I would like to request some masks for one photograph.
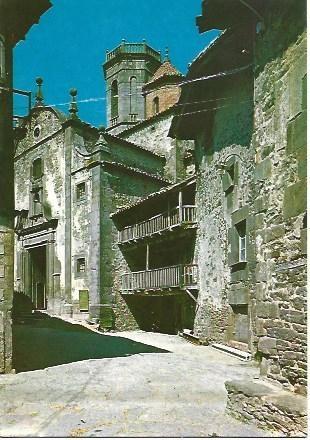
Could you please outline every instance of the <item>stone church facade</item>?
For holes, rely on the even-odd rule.
[[[41,79],[37,80],[38,88],[35,105],[30,114],[16,130],[15,175],[16,244],[15,249],[15,314],[31,309],[44,310],[54,315],[100,323],[101,328],[108,329],[138,328],[143,309],[140,304],[125,298],[120,287],[122,273],[128,271],[128,262],[117,244],[118,231],[109,215],[125,205],[134,203],[174,182],[179,181],[194,171],[187,158],[193,142],[182,142],[178,144],[172,139],[166,139],[172,116],[170,107],[175,103],[175,96],[161,104],[161,112],[145,119],[146,100],[142,93],[142,83],[150,80],[150,72],[145,71],[145,59],[154,58],[153,72],[161,78],[161,85],[167,80],[171,89],[171,79],[167,70],[172,71],[174,76],[181,77],[168,60],[161,64],[159,54],[145,44],[135,45],[123,43],[112,54],[105,65],[106,78],[117,76],[117,87],[123,92],[115,97],[108,80],[107,94],[109,126],[106,130],[93,128],[79,119],[75,90],[70,91],[72,100],[68,116],[44,104]],[[157,132],[155,140],[145,143],[139,141],[144,137],[143,132],[150,123],[152,136]],[[129,106],[127,92],[132,91],[133,71],[139,80]],[[116,125],[112,110],[113,98],[117,99],[118,121]],[[132,105],[140,108],[137,118],[132,120]],[[123,56],[131,58],[124,68]],[[122,72],[121,78],[116,74],[118,67]],[[179,90],[178,81],[173,86]],[[136,136],[129,136],[134,129]]]

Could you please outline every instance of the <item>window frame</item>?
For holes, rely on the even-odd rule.
[[[76,183],[75,188],[75,197],[77,202],[80,202],[86,199],[87,193],[87,188],[86,181],[83,181]],[[79,195],[79,189],[83,184],[84,189],[84,193],[81,195]]]
[[[114,79],[111,84],[111,119],[117,118],[119,115],[119,106],[118,85],[118,81],[115,79]]]
[[[33,180],[37,180],[42,178],[44,174],[44,163],[42,158],[40,157],[38,157],[32,161],[31,175],[32,179]],[[40,163],[39,173],[35,173],[35,171],[36,163]]]
[[[231,215],[231,219],[232,223],[231,227],[228,231],[228,239],[229,249],[227,259],[228,257],[228,266],[230,266],[232,273],[241,270],[245,270],[248,262],[249,248],[250,245],[249,240],[249,208],[246,204],[245,206],[235,211]]]
[[[159,112],[159,97],[157,96],[156,95],[153,99],[153,115],[157,115]]]
[[[76,256],[75,268],[76,276],[79,277],[84,277],[86,273],[86,258],[83,256],[78,256],[77,258]],[[82,271],[81,269],[81,265],[83,265],[84,269]]]

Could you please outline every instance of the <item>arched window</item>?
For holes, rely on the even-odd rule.
[[[154,115],[158,113],[159,113],[159,98],[157,97],[156,96],[153,100],[153,113]]]
[[[112,82],[111,89],[111,117],[112,119],[117,117],[118,115],[118,85],[117,80],[115,80]]]
[[[5,77],[5,46],[3,37],[0,34],[0,79],[4,79]]]
[[[130,114],[136,114],[137,110],[137,78],[133,76],[133,77],[130,78]]]

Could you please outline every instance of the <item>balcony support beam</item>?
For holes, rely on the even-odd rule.
[[[148,272],[149,268],[149,249],[150,251],[149,247],[149,243],[147,243],[146,248],[146,269]]]
[[[182,191],[179,191],[179,198],[178,196],[179,202],[179,223],[182,223],[183,213],[183,195]]]

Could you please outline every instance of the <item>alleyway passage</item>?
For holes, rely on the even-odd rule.
[[[226,395],[224,383],[228,379],[254,376],[256,371],[250,364],[237,360],[210,347],[195,346],[177,336],[140,332],[115,333],[116,342],[119,336],[164,350],[168,352],[134,354],[131,356],[89,360],[50,367],[44,370],[31,371],[0,377],[0,436],[122,436],[205,437],[212,436],[261,437],[269,435],[254,426],[243,424],[225,414]]]

